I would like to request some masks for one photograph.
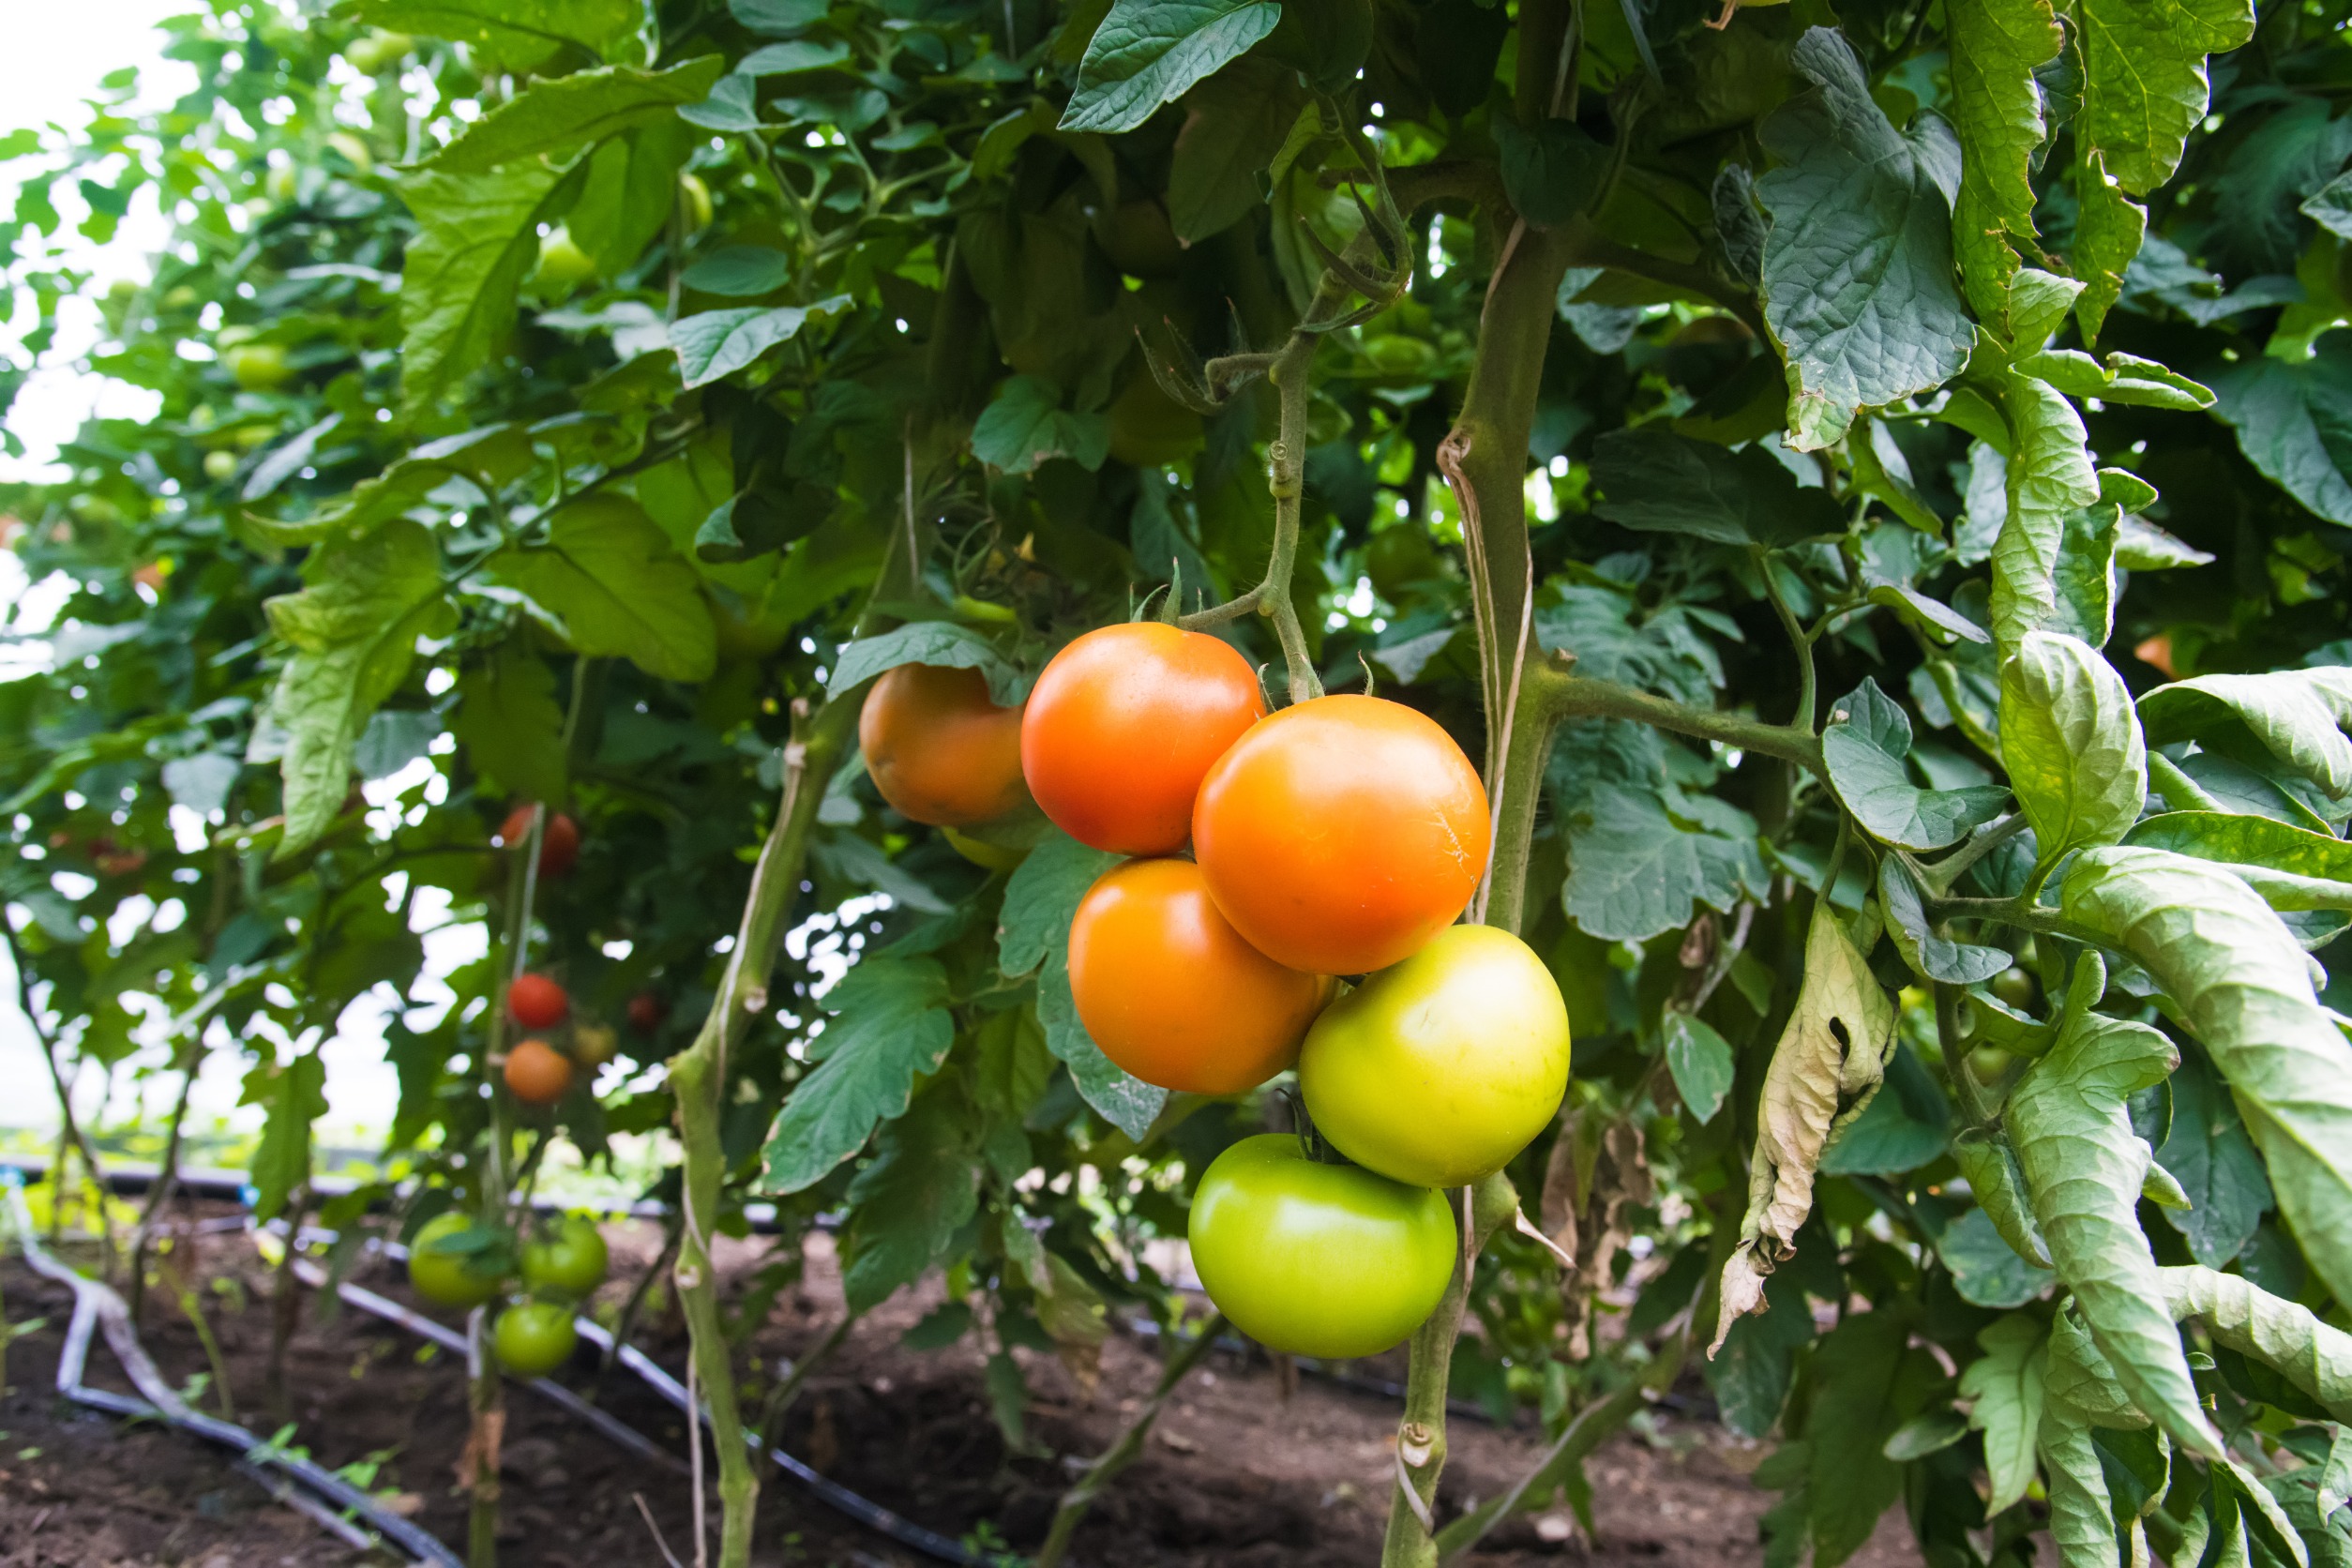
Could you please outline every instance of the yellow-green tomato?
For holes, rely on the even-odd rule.
[[[247,391],[272,391],[283,386],[294,376],[294,369],[282,346],[274,343],[244,342],[229,348],[223,355],[225,365],[239,386]]]
[[[609,1258],[608,1247],[596,1223],[586,1215],[573,1214],[541,1226],[535,1238],[525,1249],[522,1261],[522,1277],[531,1289],[557,1291],[578,1299],[593,1292],[605,1277]]]
[[[1306,1036],[1299,1065],[1302,1093],[1317,1130],[1349,1159],[1393,1179],[1420,1186],[1448,1188],[1469,1184],[1501,1168],[1550,1123],[1563,1099],[1570,1066],[1570,1028],[1562,994],[1540,958],[1518,939],[1494,927],[1455,925],[1441,931],[1412,957],[1371,975],[1360,988],[1325,1009]]]
[[[535,1378],[546,1376],[567,1363],[577,1343],[577,1333],[570,1309],[561,1304],[523,1300],[506,1307],[497,1318],[492,1330],[493,1348],[500,1365],[520,1377]]]
[[[1276,1352],[1337,1359],[1375,1354],[1402,1341],[1429,1315],[1448,1287],[1458,1236],[1444,1193],[1405,1185],[1360,1168],[1311,1161],[1291,1134],[1266,1134],[1244,1138],[1221,1153],[1203,1174],[1191,1208],[1188,1230],[1193,1265],[1212,1300],[1238,1328]]]
[[[436,1216],[418,1230],[411,1242],[408,1268],[411,1284],[425,1300],[445,1307],[468,1308],[487,1303],[497,1294],[501,1281],[496,1247],[478,1244],[486,1239],[470,1233],[477,1229],[465,1214],[452,1210]]]
[[[713,198],[707,185],[697,175],[689,172],[679,175],[680,191],[686,204],[689,231],[698,234],[711,224],[714,215]]]
[[[225,450],[213,450],[205,454],[203,460],[203,468],[206,476],[216,481],[225,481],[234,475],[239,465],[239,460],[235,454]]]
[[[571,238],[566,228],[557,227],[542,239],[537,272],[538,281],[550,294],[566,295],[597,275],[595,261]]]

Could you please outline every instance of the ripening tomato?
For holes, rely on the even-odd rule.
[[[410,1243],[408,1272],[412,1287],[428,1302],[449,1308],[472,1308],[495,1297],[501,1282],[504,1249],[498,1245],[494,1234],[477,1229],[466,1214],[453,1210],[439,1214],[419,1229]]]
[[[1309,1033],[1300,1059],[1300,1089],[1317,1131],[1349,1158],[1392,1179],[1435,1189],[1462,1186],[1501,1168],[1551,1122],[1563,1099],[1570,1067],[1570,1028],[1564,1001],[1549,972],[1524,942],[1494,927],[1456,926],[1444,930],[1410,957],[1368,978],[1362,987],[1326,1009]]]
[[[498,1361],[505,1369],[523,1378],[546,1377],[569,1361],[577,1343],[577,1332],[569,1307],[551,1302],[525,1301],[513,1304],[500,1313],[492,1329],[493,1348]]]
[[[521,1267],[523,1281],[533,1290],[548,1290],[578,1298],[591,1294],[604,1280],[609,1263],[609,1248],[595,1221],[583,1214],[571,1214],[541,1224],[536,1237],[524,1249]]]
[[[1338,1359],[1374,1354],[1393,1347],[1416,1329],[1441,1299],[1454,1271],[1457,1233],[1445,1194],[1402,1184],[1361,1168],[1311,1161],[1291,1134],[1265,1134],[1242,1139],[1220,1154],[1202,1176],[1190,1211],[1188,1231],[1193,1265],[1211,1299],[1238,1328],[1276,1352]]]
[[[1218,908],[1248,942],[1289,967],[1331,974],[1363,973],[1394,964],[1418,950],[1465,909],[1485,871],[1490,839],[1488,799],[1477,774],[1452,738],[1429,717],[1400,704],[1358,694],[1314,699],[1276,713],[1244,734],[1208,771],[1192,818],[1196,853]]]
[[[572,819],[562,813],[550,813],[542,829],[537,872],[545,878],[561,878],[568,873],[577,861],[580,841],[579,828]],[[534,804],[529,803],[517,807],[503,823],[496,838],[505,847],[520,847],[528,838]]]
[[[569,1088],[574,1072],[569,1059],[543,1040],[529,1037],[507,1051],[503,1070],[504,1082],[518,1100],[532,1106],[549,1106],[560,1100]]]
[[[569,1054],[580,1064],[590,1067],[599,1067],[614,1060],[618,1053],[618,1035],[610,1026],[589,1023],[579,1023],[572,1030]]]
[[[527,972],[517,977],[508,989],[506,1000],[509,1015],[526,1030],[550,1030],[560,1026],[568,1015],[568,996],[562,986],[548,976]]]
[[[645,990],[633,994],[627,1004],[626,1015],[631,1029],[641,1034],[650,1034],[658,1028],[666,1017],[667,1007],[663,999],[656,992]]]
[[[1069,967],[1078,1013],[1089,1034],[1109,1059],[1137,1078],[1167,1089],[1213,1095],[1236,1095],[1291,1065],[1308,1025],[1330,995],[1328,979],[1282,967],[1245,942],[1217,911],[1194,863],[1176,859],[1131,860],[1100,877],[1081,901],[1070,928]]]
[[[1101,627],[1082,635],[1056,655],[1037,679],[1021,726],[1020,761],[1030,791],[1048,817],[1070,836],[1094,848],[1127,854],[1163,854],[1180,849],[1191,833],[1194,801],[1209,768],[1265,711],[1256,673],[1237,650],[1214,637],[1149,621]]]
[[[882,796],[905,818],[933,825],[965,826],[990,821],[1019,807],[1025,795],[1020,768],[1021,710],[999,707],[991,701],[985,678],[975,670],[906,663],[885,671],[869,690],[860,716],[860,745],[867,770]]]

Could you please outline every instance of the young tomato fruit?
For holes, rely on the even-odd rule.
[[[1073,641],[1047,665],[1030,697],[1021,727],[1021,764],[1030,791],[1048,817],[1070,836],[1093,848],[1127,854],[1165,854],[1181,848],[1191,833],[1193,804],[1208,769],[1265,711],[1256,673],[1239,653],[1220,639],[1156,623],[1135,623],[1096,628]]]
[[[1129,861],[1100,877],[1079,905],[1070,929],[1070,975],[1078,1011],[1088,1033],[1112,1061],[1137,1078],[1170,1090],[1214,1095],[1243,1093],[1293,1063],[1308,1025],[1329,996],[1328,979],[1281,966],[1246,943],[1218,912],[1195,864],[1175,858]]]
[[[525,1039],[508,1051],[504,1067],[504,1082],[518,1100],[532,1106],[550,1106],[562,1098],[570,1086],[574,1071],[569,1060],[543,1040]]]
[[[496,1358],[504,1368],[520,1377],[535,1378],[548,1376],[570,1360],[578,1339],[571,1310],[562,1304],[525,1300],[511,1304],[498,1315],[491,1333]]]
[[[408,1272],[412,1287],[428,1302],[445,1307],[469,1309],[490,1300],[497,1294],[501,1276],[490,1259],[489,1249],[454,1244],[456,1238],[475,1229],[472,1220],[463,1213],[449,1211],[438,1215],[420,1228],[411,1241]]]
[[[1292,1134],[1266,1134],[1244,1138],[1222,1153],[1203,1174],[1191,1208],[1188,1229],[1193,1264],[1213,1302],[1244,1332],[1277,1352],[1337,1359],[1376,1354],[1397,1344],[1421,1324],[1443,1295],[1453,1273],[1457,1232],[1445,1194],[1402,1184],[1359,1168],[1311,1162]]]
[[[906,663],[885,671],[870,689],[860,713],[859,736],[867,769],[885,801],[904,817],[932,825],[965,826],[998,819],[1021,806],[1025,793],[1019,758],[1021,710],[995,706],[983,676],[975,670]]]
[[[1280,711],[1247,731],[1209,769],[1193,813],[1195,851],[1216,905],[1246,941],[1288,967],[1334,975],[1367,972],[1403,960],[1455,920],[1470,900],[1485,870],[1490,839],[1488,799],[1476,772],[1449,735],[1425,715],[1394,702],[1357,694],[1319,698]]]
[[[568,997],[562,985],[544,975],[527,972],[516,979],[509,988],[506,1000],[510,1016],[525,1029],[535,1030],[552,1029],[562,1024],[568,1014]]]
[[[605,1278],[609,1260],[609,1249],[596,1223],[586,1215],[571,1214],[541,1226],[535,1238],[524,1250],[521,1268],[525,1286],[535,1290],[549,1290],[579,1299],[592,1293]]]
[[[1489,926],[1456,926],[1444,930],[1410,957],[1368,978],[1363,986],[1324,1011],[1309,1033],[1300,1058],[1300,1089],[1318,1132],[1351,1160],[1395,1180],[1431,1188],[1460,1187],[1501,1168],[1553,1120],[1564,1096],[1570,1067],[1570,1030],[1565,1005],[1555,981],[1537,956],[1515,937]]]
[[[542,830],[538,866],[539,874],[546,878],[561,878],[568,873],[577,861],[581,837],[574,820],[562,813],[550,813]],[[515,808],[502,825],[497,836],[500,845],[511,848],[521,846],[528,837],[534,806],[528,803]]]

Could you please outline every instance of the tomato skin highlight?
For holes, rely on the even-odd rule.
[[[423,1299],[441,1306],[466,1310],[495,1298],[501,1283],[500,1275],[486,1265],[485,1252],[449,1247],[450,1239],[474,1228],[468,1215],[455,1210],[434,1216],[412,1237],[407,1268],[411,1285]]]
[[[1564,1096],[1570,1067],[1570,1030],[1564,1000],[1542,960],[1517,938],[1492,927],[1456,926],[1442,932],[1413,957],[1369,977],[1363,986],[1327,1009],[1309,1032],[1300,1058],[1300,1089],[1316,1128],[1334,1147],[1366,1168],[1413,1185],[1448,1188],[1464,1185],[1500,1168],[1552,1121]]]
[[[1389,1349],[1414,1331],[1436,1306],[1452,1278],[1458,1234],[1445,1193],[1401,1184],[1361,1168],[1310,1162],[1292,1134],[1264,1134],[1242,1139],[1216,1157],[1199,1181],[1187,1230],[1194,1266],[1213,1301],[1240,1330],[1277,1352],[1340,1360]]]
[[[526,1030],[551,1030],[561,1025],[568,1015],[568,996],[561,984],[544,975],[527,972],[516,978],[509,988],[506,1000],[510,1016]]]
[[[522,1041],[507,1052],[502,1074],[506,1087],[522,1103],[534,1106],[550,1106],[561,1100],[570,1086],[574,1071],[569,1060],[546,1042],[534,1038]]]
[[[1030,791],[1049,820],[1072,837],[1093,848],[1132,855],[1166,854],[1181,848],[1191,833],[1194,802],[1210,766],[1265,714],[1256,672],[1233,647],[1214,637],[1148,621],[1101,627],[1077,638],[1050,660],[1032,691],[1021,728],[1021,763]]]
[[[578,1341],[571,1310],[563,1304],[525,1300],[508,1306],[498,1315],[492,1329],[493,1349],[500,1364],[505,1370],[526,1378],[545,1377],[564,1365],[570,1358]]]
[[[884,671],[869,690],[860,714],[860,745],[868,774],[886,802],[907,819],[937,826],[967,826],[994,820],[1020,807],[1026,793],[1019,764],[1020,709],[995,706],[979,671],[907,663]]]
[[[526,1286],[535,1290],[550,1290],[577,1298],[588,1296],[604,1281],[609,1264],[609,1249],[596,1223],[585,1215],[569,1214],[541,1227],[538,1234],[523,1252],[521,1273]]]
[[[1454,921],[1470,901],[1485,868],[1491,832],[1487,795],[1473,766],[1441,727],[1415,710],[1380,699],[1343,693],[1282,709],[1244,734],[1209,770],[1193,814],[1195,851],[1218,907],[1246,941],[1288,967],[1329,974],[1356,974],[1387,967],[1410,956]]]
[[[1222,1096],[1244,1093],[1292,1064],[1308,1026],[1331,994],[1328,979],[1283,967],[1247,944],[1218,912],[1195,864],[1178,859],[1142,859],[1114,867],[1093,885],[1077,911],[1070,931],[1070,974],[1077,1008],[1088,1033],[1112,1061],[1137,1078],[1170,1090]]]

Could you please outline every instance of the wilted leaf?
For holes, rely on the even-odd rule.
[[[2240,1274],[2225,1274],[2207,1266],[2181,1266],[2158,1271],[2168,1309],[2176,1319],[2202,1319],[2217,1342],[2260,1361],[2320,1402],[2338,1422],[2352,1422],[2352,1335],[2319,1319],[2310,1309],[2268,1292]]]
[[[1970,299],[1981,317],[2006,330],[2010,282],[2018,265],[2011,236],[2030,243],[2034,236],[2031,160],[2044,140],[2043,96],[2033,72],[2058,53],[2063,38],[2047,1],[1948,0],[1946,38],[1951,57],[1952,123],[1964,152],[1962,175],[1953,213],[1953,244]]]

